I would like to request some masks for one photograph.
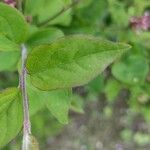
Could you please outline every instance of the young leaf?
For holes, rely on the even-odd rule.
[[[27,84],[28,94],[30,102],[30,111],[31,115],[33,115],[42,108],[46,106],[55,118],[60,122],[64,124],[68,123],[68,112],[70,107],[71,99],[71,90],[67,89],[51,91],[42,91],[36,88],[31,84],[30,80],[26,80],[28,81]]]
[[[63,37],[64,35],[62,31],[56,28],[52,28],[52,27],[50,28],[42,29],[32,34],[29,38],[26,43],[30,48],[32,48],[39,45],[44,44],[48,44],[52,42],[58,38]]]
[[[129,45],[110,42],[96,37],[79,35],[71,36],[62,38],[56,41],[49,45],[43,45],[35,48],[29,55],[27,59],[27,63],[26,65],[28,73],[31,75],[31,80],[34,86],[41,89],[45,90],[49,90],[61,88],[67,88],[81,85],[85,84],[94,78],[103,71],[106,67],[127,50],[131,47]]]
[[[17,51],[18,50],[19,52],[19,46],[15,43],[8,39],[5,35],[1,34],[0,35],[0,51]]]
[[[11,89],[7,89],[1,92],[0,93],[0,148],[1,148],[9,142],[18,134],[21,129],[23,120],[23,113],[22,104],[20,96],[20,90],[17,88],[9,88]]]
[[[56,117],[60,123],[65,124],[69,123],[68,122],[68,113],[70,106],[71,101],[70,98],[70,93],[72,93],[68,90],[59,90],[55,91],[51,91],[51,95],[50,93],[46,100],[46,102],[45,102],[47,107],[50,111],[52,114],[52,115]]]
[[[143,83],[147,76],[149,71],[149,66],[148,62],[145,58],[140,55],[132,55],[129,57],[124,61],[113,65],[112,69],[112,73],[116,79],[117,79],[122,82],[125,83],[133,85],[137,84],[141,83],[139,84]],[[141,71],[138,70],[143,70]]]
[[[81,96],[77,95],[78,94],[73,94],[71,100],[72,98],[71,103],[71,108],[70,109],[75,112],[83,114],[84,112],[83,105],[84,107],[84,102]]]
[[[16,9],[11,7],[11,6],[1,3],[0,4],[0,33],[4,34],[6,36],[17,43],[21,43],[24,42],[27,36],[28,29],[27,28],[27,24],[21,13]]]
[[[106,93],[106,97],[108,101],[108,102],[113,103],[116,99],[119,93],[119,92],[121,89],[122,88],[120,83],[116,80],[112,79],[109,79],[106,84],[104,89],[105,95]]]

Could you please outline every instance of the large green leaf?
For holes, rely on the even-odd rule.
[[[28,73],[31,75],[31,80],[34,86],[44,90],[49,90],[61,88],[65,88],[77,86],[85,84],[95,77],[100,73],[111,63],[119,56],[125,52],[131,46],[124,44],[114,43],[94,37],[90,36],[75,35],[77,36],[70,36],[62,38],[56,41],[49,45],[43,45],[35,48],[29,55],[27,59],[27,63],[26,65]]]
[[[0,52],[0,71],[12,71],[17,70],[17,64],[19,60],[20,54],[20,52],[18,51],[13,51],[9,52]]]
[[[20,95],[20,90],[17,88],[9,88],[11,89],[7,89],[1,92],[0,93],[0,148],[1,148],[9,142],[18,134],[21,129],[23,121],[23,114],[22,103]]]
[[[120,81],[128,84],[134,84],[132,85],[136,84],[143,83],[146,78],[147,74],[148,76],[149,69],[149,65],[147,60],[143,57],[139,55],[131,55],[131,56],[127,58],[127,59],[122,62],[114,64],[112,68],[112,73],[114,76],[115,77]]]
[[[1,34],[0,35],[0,51],[17,51],[18,50],[19,52],[19,46],[15,43],[8,39],[5,35]]]
[[[0,33],[2,33],[6,36],[9,37],[9,38],[17,43],[21,43],[24,42],[27,36],[28,29],[27,28],[27,24],[21,13],[16,9],[11,7],[11,6],[1,3],[0,4]]]
[[[29,79],[28,80],[27,88],[28,90],[28,94],[30,102],[30,111],[31,115],[33,115],[42,108],[44,108],[46,106],[55,118],[60,122],[64,124],[68,123],[68,112],[70,107],[71,101],[71,90],[65,89],[61,90],[49,91],[43,91],[39,90],[32,85]]]

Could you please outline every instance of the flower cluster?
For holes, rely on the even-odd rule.
[[[150,28],[150,12],[145,12],[143,16],[139,17],[132,17],[130,20],[130,24],[132,28],[138,31],[141,30],[148,31]]]
[[[16,5],[16,1],[14,0],[3,0],[3,2],[13,7],[17,6]]]

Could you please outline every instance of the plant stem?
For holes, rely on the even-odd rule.
[[[68,5],[60,10],[60,11],[53,16],[42,22],[36,25],[40,26],[39,27],[48,25],[48,23],[56,18],[67,11],[68,10],[78,4],[81,0],[75,0],[69,5]]]
[[[19,9],[22,13],[22,6],[23,0],[16,0],[17,1],[17,5],[18,11]]]
[[[26,76],[27,74],[25,65],[27,54],[27,50],[25,46],[23,44],[22,49],[22,58],[21,56],[22,60],[22,69],[20,77],[20,84],[22,92],[23,103],[24,115],[24,119],[23,130],[23,134],[24,136],[27,135],[31,134],[31,126],[29,114],[29,108],[28,99],[26,85]]]

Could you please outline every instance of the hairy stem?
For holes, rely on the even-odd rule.
[[[20,76],[20,84],[22,92],[23,104],[24,116],[23,131],[23,137],[24,139],[31,134],[31,126],[29,114],[29,108],[28,99],[26,85],[26,76],[27,74],[25,65],[27,54],[27,50],[25,46],[23,44],[22,49],[22,58],[21,56],[22,64],[22,68]],[[25,149],[23,148],[23,150],[27,150]],[[24,143],[23,144],[24,146]]]
[[[60,10],[60,11],[53,16],[42,22],[38,24],[39,27],[43,26],[47,26],[49,22],[53,20],[59,16],[64,13],[71,8],[78,4],[81,0],[75,0],[69,5],[68,5]]]

